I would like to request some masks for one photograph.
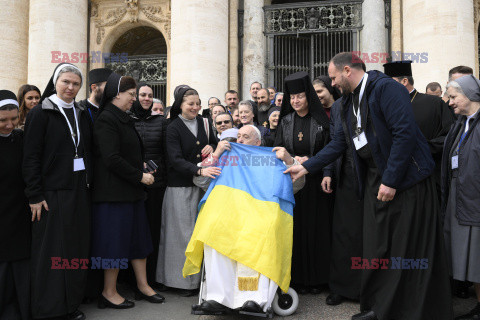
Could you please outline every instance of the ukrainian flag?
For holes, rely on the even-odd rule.
[[[253,146],[231,143],[231,150],[223,153],[218,166],[223,169],[221,175],[212,181],[205,195],[199,203],[199,213],[193,233],[186,250],[186,260],[183,270],[183,277],[200,272],[203,256],[204,243],[220,253],[262,274],[275,282],[286,293],[290,283],[292,245],[293,239],[293,208],[295,203],[290,175],[282,174],[286,168],[282,161],[276,158],[271,148]]]

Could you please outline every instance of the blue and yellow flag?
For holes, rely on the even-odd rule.
[[[212,181],[205,195],[199,203],[199,213],[193,233],[186,250],[186,260],[183,270],[183,277],[200,272],[203,256],[204,243],[220,253],[262,274],[275,282],[285,292],[289,289],[293,235],[293,208],[295,203],[290,175],[282,174],[286,168],[282,161],[276,158],[272,148],[268,148],[231,143],[231,150],[223,153],[218,165],[222,170],[221,175]]]

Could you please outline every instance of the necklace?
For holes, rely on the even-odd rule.
[[[303,141],[305,128],[309,125],[309,122],[307,116],[303,117],[301,117],[297,115],[299,120],[298,123],[300,126],[298,135],[297,136],[299,142]]]

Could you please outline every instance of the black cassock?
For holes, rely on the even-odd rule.
[[[451,126],[455,120],[454,114],[451,111],[446,103],[439,97],[423,94],[414,89],[410,94],[413,110],[415,120],[421,131],[427,140],[433,157],[435,162],[435,171],[434,175],[437,189],[437,193],[440,201],[441,188],[440,185],[440,176],[441,162],[444,142]]]
[[[333,196],[323,192],[321,186],[323,174],[307,175],[305,186],[295,194],[292,261],[291,281],[293,286],[302,286],[315,287],[328,283],[329,276],[331,249],[331,219],[333,208]],[[300,117],[293,112],[281,119],[282,123],[276,133],[276,145],[284,146],[292,156],[306,156],[311,157],[328,143],[329,131],[320,127],[313,117],[309,114],[304,117]]]
[[[452,319],[450,289],[446,267],[446,256],[443,246],[443,237],[441,223],[438,217],[440,210],[433,175],[407,189],[397,191],[392,201],[383,202],[376,199],[382,179],[373,158],[369,144],[356,151],[367,170],[365,180],[363,232],[363,258],[372,261],[372,259],[389,259],[389,269],[374,268],[362,270],[360,302],[362,310],[373,310],[379,320],[416,320],[437,319],[447,320]],[[410,268],[408,263],[404,268],[402,259],[422,259],[425,268]],[[356,130],[356,118],[353,113],[353,108],[350,106],[351,130]],[[393,267],[393,259],[399,260],[400,268]],[[369,120],[362,120],[362,129],[365,130],[364,124]],[[366,113],[362,104],[362,116]]]

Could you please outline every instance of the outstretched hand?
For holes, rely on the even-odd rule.
[[[295,165],[282,172],[285,173],[289,173],[291,176],[293,182],[294,182],[300,178],[308,173],[307,169],[306,169],[301,165]]]

